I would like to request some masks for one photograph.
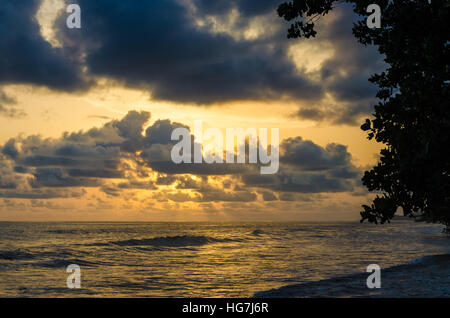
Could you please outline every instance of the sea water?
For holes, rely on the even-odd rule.
[[[367,265],[377,264],[383,269],[411,262],[425,256],[449,253],[449,236],[442,233],[442,226],[415,222],[401,219],[389,224],[382,225],[354,222],[324,223],[93,223],[31,223],[0,222],[0,297],[251,297],[256,293],[278,288],[286,285],[322,281],[321,292],[327,294],[328,280],[332,289],[333,278],[366,272]],[[66,267],[73,263],[80,267],[81,288],[68,288]],[[350,296],[344,292],[336,296]]]

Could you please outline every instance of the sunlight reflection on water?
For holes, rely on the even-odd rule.
[[[364,272],[367,265],[373,263],[379,264],[382,268],[408,262],[421,256],[448,252],[448,239],[442,235],[440,226],[401,220],[387,225],[379,226],[355,223],[140,223],[0,223],[0,296],[67,297],[93,296],[112,297],[251,297],[255,292],[279,287],[287,284],[313,281],[351,273]],[[64,268],[70,264],[78,264],[81,268],[82,289],[67,289],[66,284],[67,273]]]

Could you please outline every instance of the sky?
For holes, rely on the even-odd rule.
[[[288,24],[277,16],[276,9],[281,0],[175,0],[153,1],[85,0],[5,0],[0,3],[0,159],[0,220],[9,221],[322,221],[359,220],[360,205],[369,203],[373,197],[362,185],[360,180],[364,171],[376,163],[380,145],[367,140],[366,135],[359,127],[374,110],[376,87],[367,81],[371,74],[384,70],[383,58],[374,47],[364,47],[351,35],[352,23],[361,17],[354,16],[351,5],[341,3],[317,23],[318,37],[309,39],[286,39]],[[195,120],[202,120],[204,127],[218,128],[225,134],[225,128],[279,128],[280,169],[275,175],[263,175],[253,164],[174,164],[169,157],[174,142],[170,137],[174,128],[187,127],[192,133]],[[66,6],[74,2],[81,7],[81,28],[68,29]]]

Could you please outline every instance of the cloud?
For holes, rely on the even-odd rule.
[[[173,123],[168,119],[164,120],[158,120],[152,125],[147,128],[145,134],[146,136],[144,140],[146,145],[159,144],[165,145],[175,143],[171,139],[171,135],[173,130],[177,128],[184,128],[189,129],[189,127],[185,125],[175,122]]]
[[[10,104],[14,104],[16,103],[16,99],[7,95],[4,91],[0,89],[0,101],[1,103]]]
[[[353,22],[359,19],[353,12],[351,6],[346,4],[336,7],[331,14],[318,24],[319,34],[315,44],[326,43],[335,53],[322,63],[317,71],[310,73],[296,67],[289,53],[294,40],[288,41],[282,20],[276,16],[277,1],[272,0],[258,1],[192,1],[190,6],[173,0],[164,2],[144,2],[124,7],[115,2],[79,0],[83,13],[85,27],[77,35],[65,28],[63,18],[58,23],[60,41],[68,47],[73,43],[84,49],[86,65],[91,76],[114,79],[126,85],[151,91],[152,98],[184,103],[211,104],[239,100],[281,100],[286,99],[309,102],[311,106],[302,106],[296,114],[300,118],[330,122],[337,125],[359,125],[362,117],[369,115],[375,102],[376,87],[368,81],[370,75],[385,68],[381,56],[374,47],[364,47],[358,44],[351,31]],[[127,60],[127,67],[116,67]],[[147,12],[152,12],[152,19],[147,19]],[[328,101],[327,96],[333,98],[333,104]]]
[[[357,184],[361,173],[359,169],[353,165],[351,156],[346,146],[339,144],[331,143],[324,147],[322,147],[309,140],[305,140],[300,137],[284,139],[280,145],[281,154],[280,159],[280,169],[278,173],[274,175],[263,175],[252,173],[243,174],[241,177],[243,183],[247,186],[269,189],[273,191],[305,193],[338,192],[343,192],[352,191]]]
[[[320,87],[298,72],[286,53],[287,41],[271,41],[272,48],[268,49],[268,43],[255,40],[238,41],[229,35],[213,33],[198,26],[186,6],[175,0],[163,1],[143,1],[124,6],[120,1],[98,1],[78,0],[83,12],[83,26],[77,35],[65,26],[65,20],[62,16],[57,23],[60,42],[66,47],[74,46],[84,48],[85,59],[90,75],[111,78],[130,86],[151,90],[152,98],[187,103],[207,104],[232,100],[255,99],[274,99],[285,98],[308,99],[320,97],[322,92]],[[265,3],[260,3],[264,10],[256,10],[260,5],[239,6],[243,10],[266,13],[270,7]],[[275,17],[275,8],[271,14]]]
[[[339,178],[335,178],[331,177],[326,174],[308,173],[295,173],[297,174],[281,175],[280,178],[280,182],[272,187],[271,188],[276,190],[288,192],[312,193],[331,192],[344,192],[353,190],[353,184],[350,180]]]
[[[282,172],[282,173],[269,177],[258,175],[243,175],[242,180],[246,186],[262,188],[266,188],[274,191],[287,192],[310,193],[335,192],[343,192],[352,191],[354,186],[354,180],[352,180],[331,176],[326,173],[289,172]]]
[[[108,116],[102,115],[90,115],[86,117],[90,119],[92,118],[96,119],[111,120],[112,118]]]
[[[149,166],[155,171],[163,173],[172,174],[184,174],[207,175],[220,175],[239,174],[244,173],[250,170],[255,170],[255,169],[244,164],[234,164],[230,163],[216,164],[202,164],[188,163],[176,164],[171,161],[158,161],[149,163]]]
[[[214,1],[204,0],[195,0],[196,7],[200,14],[220,15],[228,12],[233,9],[237,9],[245,18],[248,18],[257,15],[262,15],[271,13],[275,14],[277,8],[280,3],[280,0],[261,0],[257,1],[245,0],[218,0]]]
[[[34,17],[40,5],[41,0],[16,1],[9,0],[0,2],[0,34],[3,34],[0,38],[0,84],[11,84],[15,83],[41,85],[57,90],[72,91],[86,88],[87,84],[83,77],[80,64],[72,59],[64,49],[52,47],[49,43],[42,38],[39,25]],[[5,111],[0,106],[0,113]],[[18,116],[10,111],[9,114]]]
[[[153,181],[149,181],[129,180],[126,182],[122,182],[117,184],[116,186],[120,189],[137,189],[154,190],[158,189],[158,188]]]
[[[266,201],[274,201],[278,200],[278,199],[273,192],[269,191],[258,191],[258,193],[259,193],[263,196],[263,200]]]
[[[295,193],[351,192],[357,183],[360,172],[352,163],[346,146],[334,143],[322,147],[308,140],[299,137],[284,139],[280,145],[280,169],[276,175],[261,175],[257,164],[176,164],[171,161],[170,153],[175,141],[169,140],[173,128],[187,126],[167,119],[157,120],[144,130],[151,116],[148,112],[131,111],[121,119],[112,120],[97,128],[92,128],[86,131],[66,132],[59,138],[43,138],[35,135],[12,138],[1,147],[0,163],[1,173],[0,184],[1,196],[8,198],[35,198],[71,196],[61,192],[35,192],[40,189],[75,189],[94,188],[114,197],[124,196],[127,190],[142,190],[155,192],[155,198],[179,202],[185,201],[202,202],[252,202],[258,200],[258,192],[264,201],[284,200],[280,193],[290,192]]]
[[[178,180],[177,177],[170,175],[165,175],[167,176],[162,175],[158,175],[156,182],[157,185],[170,185],[174,183],[174,182]]]
[[[112,120],[101,127],[72,133],[65,132],[61,138],[43,138],[35,135],[9,139],[0,149],[3,156],[2,162],[8,162],[10,166],[14,166],[12,174],[19,175],[27,174],[30,178],[22,180],[23,187],[39,188],[44,187],[53,188],[58,187],[62,188],[69,187],[98,187],[103,185],[106,179],[119,179],[131,177],[134,173],[133,169],[126,164],[126,160],[134,160],[137,150],[142,149],[144,138],[142,134],[144,126],[150,118],[150,113],[132,111],[120,120]]]
[[[19,151],[17,147],[16,142],[14,138],[13,138],[9,140],[8,140],[1,149],[1,153],[13,159],[16,159],[19,153]]]
[[[373,111],[373,106],[374,102],[364,101],[357,101],[353,103],[346,103],[339,105],[330,105],[314,107],[300,107],[294,115],[304,119],[314,120],[319,122],[328,121],[333,124],[338,125],[361,125],[361,118],[369,116]]]
[[[328,47],[331,47],[334,54],[323,62],[315,73],[318,77],[325,92],[334,98],[334,102],[330,103],[326,100],[319,101],[310,106],[301,106],[296,114],[300,118],[318,121],[327,121],[339,125],[360,125],[361,117],[368,116],[373,112],[373,106],[376,102],[377,87],[368,81],[371,75],[387,68],[383,61],[383,57],[377,50],[375,46],[363,46],[358,43],[352,32],[353,23],[361,19],[353,11],[351,4],[341,4],[333,9],[329,16],[317,23],[318,34],[316,39],[304,39],[300,41],[313,41],[318,47],[322,43],[327,43]]]
[[[73,190],[61,189],[51,189],[47,188],[45,189],[37,189],[20,191],[16,190],[11,191],[7,190],[3,191],[0,191],[0,198],[19,199],[50,199],[61,198],[65,199],[72,198],[79,198],[83,197],[87,192],[83,189],[79,190],[77,189]]]
[[[168,174],[185,174],[208,175],[215,175],[238,174],[249,170],[248,165],[236,164],[199,164],[191,163],[175,164],[171,158],[171,149],[178,141],[171,140],[172,131],[177,128],[183,127],[189,130],[189,127],[180,123],[172,122],[168,119],[163,120],[158,120],[152,125],[147,128],[145,132],[142,151],[139,156],[148,167],[157,172]],[[191,134],[191,145],[194,146],[194,139]],[[191,152],[193,157],[194,152],[193,147]],[[191,162],[194,161],[192,156]]]
[[[0,155],[0,189],[5,190],[14,190],[18,188],[20,184],[26,182],[26,178],[22,176],[17,174],[14,169],[14,165],[13,162],[5,160],[1,157],[4,157]]]
[[[67,171],[69,176],[74,177],[79,177],[100,178],[123,178],[125,174],[121,171],[114,170],[100,169],[68,169]]]
[[[239,191],[229,192],[214,190],[216,191],[207,191],[201,192],[202,197],[201,197],[200,201],[205,202],[219,202],[217,201],[226,202],[251,202],[255,201],[257,197],[256,193],[248,191]]]
[[[202,182],[206,181],[205,180],[197,181],[193,179],[190,177],[182,177],[177,179],[178,182],[176,188],[179,189],[197,189],[201,188]]]
[[[352,23],[358,19],[348,4],[339,5],[317,24],[319,30],[317,39],[286,40],[286,24],[275,14],[279,1],[273,0],[249,1],[243,0],[217,1],[195,0],[184,2],[175,0],[134,2],[125,6],[121,1],[100,1],[78,0],[82,10],[82,29],[67,29],[65,12],[55,21],[54,32],[62,47],[54,47],[41,36],[39,25],[34,17],[40,4],[40,0],[20,1],[6,0],[0,6],[0,29],[5,36],[0,39],[0,84],[17,83],[39,85],[62,91],[75,91],[88,89],[98,78],[105,78],[133,87],[149,91],[153,99],[166,100],[183,104],[188,103],[207,105],[239,100],[284,100],[308,102],[310,106],[303,106],[294,114],[301,118],[341,125],[359,125],[361,117],[370,115],[375,99],[376,87],[367,81],[370,75],[385,68],[382,57],[374,47],[361,47],[351,33]],[[311,73],[302,68],[297,68],[290,51],[293,45],[302,41],[315,41],[314,45],[326,44],[334,53],[319,65],[319,69]],[[24,117],[23,111],[1,101],[2,96],[0,91],[0,115],[15,118]],[[119,147],[131,153],[140,147],[138,138],[127,138],[137,144],[124,143]],[[118,129],[131,129],[132,125]]]
[[[13,98],[7,95],[6,94],[0,87],[0,116],[2,116],[14,119],[22,118],[26,116],[27,115],[24,111],[13,106],[4,106],[7,105],[12,105],[16,104],[16,100]]]
[[[31,182],[32,187],[38,188],[39,187],[93,187],[101,185],[96,179],[84,178],[74,178],[70,175],[66,175],[62,169],[56,168],[37,168],[34,174],[34,178]]]
[[[302,171],[308,171],[327,170],[336,167],[351,165],[351,156],[347,149],[347,147],[336,143],[330,143],[324,148],[316,144],[309,140],[304,140],[300,137],[284,139],[280,147],[285,151],[281,157],[281,162],[299,167]]]

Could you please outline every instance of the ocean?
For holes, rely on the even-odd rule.
[[[409,267],[435,255],[449,254],[450,237],[442,233],[443,226],[398,219],[389,224],[382,225],[354,222],[324,223],[104,223],[59,223],[55,222],[39,223],[0,222],[0,297],[215,297],[326,296],[348,297],[356,295],[346,287],[332,294],[331,290],[346,282],[338,277],[345,277],[349,280],[356,275],[368,276],[366,269],[369,264],[377,264],[388,272],[399,267],[403,274]],[[65,268],[71,264],[79,265],[81,275],[81,289],[69,289],[66,284],[68,274]],[[448,275],[438,280],[445,283],[438,292],[445,296],[450,294],[450,288],[445,287],[450,280]],[[310,285],[299,294],[282,292],[285,285],[294,285],[297,290]],[[366,289],[364,281],[355,281]],[[404,296],[393,292],[392,296]],[[396,275],[391,275],[391,280],[395,280]]]

